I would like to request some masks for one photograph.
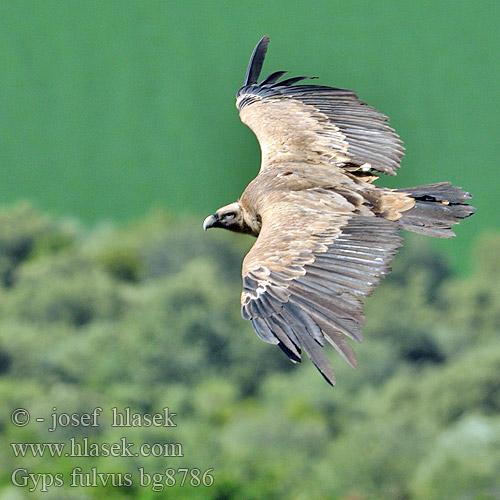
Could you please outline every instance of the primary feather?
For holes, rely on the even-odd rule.
[[[267,49],[269,42],[269,38],[266,34],[258,43],[255,48],[251,56],[249,64],[247,69],[247,73],[245,79],[245,85],[250,85],[256,83],[260,75],[265,57]]]

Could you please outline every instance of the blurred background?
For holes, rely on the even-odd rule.
[[[500,226],[497,215],[499,139],[500,70],[498,62],[500,9],[495,1],[270,2],[134,1],[0,1],[0,20],[0,304],[0,500],[32,498],[154,498],[391,500],[500,499]],[[239,313],[240,263],[253,240],[219,231],[202,234],[201,220],[217,208],[235,200],[257,172],[261,155],[254,135],[240,122],[233,102],[255,43],[266,33],[272,38],[263,74],[279,70],[320,76],[318,83],[357,90],[360,98],[387,114],[408,148],[397,177],[379,179],[378,184],[396,188],[448,180],[472,193],[477,213],[456,228],[456,240],[436,241],[405,235],[405,246],[393,262],[394,271],[366,303],[365,341],[356,348],[360,366],[355,372],[330,350],[339,385],[331,389],[308,361],[294,367],[279,350],[260,341]],[[18,466],[36,472],[69,474],[75,467],[115,473],[164,471],[166,467],[214,468],[211,487],[174,486],[152,494],[151,487],[51,487],[46,494],[13,485],[10,475]],[[10,421],[11,412],[20,406],[47,419],[55,406],[60,412],[90,412],[97,406],[155,413],[166,406],[178,414],[176,429],[115,429],[105,417],[98,429],[70,428],[51,433],[37,423],[15,428]],[[65,442],[72,436],[98,442],[182,442],[183,458],[65,457],[15,457],[9,442]]]

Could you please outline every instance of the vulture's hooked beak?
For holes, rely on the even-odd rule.
[[[209,229],[210,228],[214,227],[214,225],[218,222],[218,218],[216,214],[212,214],[205,219],[203,223],[203,228],[205,231]]]

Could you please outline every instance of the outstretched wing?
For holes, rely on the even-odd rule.
[[[244,86],[238,91],[236,104],[242,121],[251,128],[258,138],[262,151],[262,169],[271,163],[282,162],[313,161],[317,162],[326,160],[334,165],[351,170],[372,171],[395,175],[404,154],[402,142],[389,124],[386,116],[357,98],[357,94],[349,90],[313,85],[293,85],[298,82],[311,77],[299,77],[278,81],[286,72],[281,71],[273,73],[261,82],[257,83],[270,39],[265,35],[257,45],[250,60]]]
[[[259,337],[268,343],[277,344],[295,362],[300,362],[302,347],[330,385],[335,383],[334,373],[321,348],[325,345],[325,338],[353,367],[357,364],[354,352],[343,336],[348,337],[358,342],[362,340],[361,326],[365,323],[360,297],[370,295],[383,276],[390,271],[389,263],[401,244],[398,223],[374,216],[371,212],[353,212],[341,207],[332,191],[316,189],[298,192],[276,193],[268,197],[261,212],[262,228],[258,239],[243,262],[242,316],[251,321]]]

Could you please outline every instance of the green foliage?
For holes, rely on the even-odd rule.
[[[500,255],[498,234],[485,237],[477,246],[475,268],[465,279],[452,276],[446,261],[423,245],[423,239],[411,238],[394,262],[394,271],[366,303],[365,342],[356,347],[360,367],[355,371],[328,348],[339,384],[332,390],[308,361],[294,367],[277,348],[261,342],[239,315],[240,261],[251,240],[220,232],[202,233],[200,222],[156,213],[123,229],[107,225],[86,233],[73,224],[58,222],[24,205],[0,211],[0,260],[4,276],[0,293],[0,432],[3,442],[62,442],[73,436],[101,442],[118,442],[122,436],[135,443],[180,442],[184,449],[184,457],[15,458],[9,446],[0,447],[0,499],[49,498],[151,498],[151,487],[54,489],[45,496],[11,486],[10,474],[15,467],[26,466],[31,470],[67,474],[75,467],[126,473],[142,467],[153,473],[169,467],[214,468],[214,485],[209,488],[169,488],[155,494],[155,498],[194,499],[440,500],[446,498],[497,499],[500,491],[500,350],[497,339],[500,328]],[[178,414],[178,428],[112,428],[106,419],[99,428],[62,428],[51,434],[44,425],[12,426],[10,412],[20,406],[48,419],[53,407],[65,412],[89,412],[98,405],[108,411],[114,406],[140,412],[159,412],[165,405]]]
[[[499,489],[498,482],[498,475],[500,471],[500,419],[478,415],[471,415],[459,420],[452,426],[439,435],[434,445],[429,448],[428,454],[416,469],[412,485],[415,500],[440,500],[444,498],[472,498],[480,500],[493,500],[498,498]]]

